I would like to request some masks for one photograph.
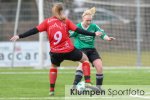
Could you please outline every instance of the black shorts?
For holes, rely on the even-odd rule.
[[[57,66],[60,66],[61,62],[65,60],[78,61],[80,61],[82,58],[82,52],[79,50],[75,48],[73,48],[75,49],[70,52],[66,53],[56,53],[50,52],[51,59],[51,63]]]
[[[101,59],[101,58],[98,53],[96,49],[94,48],[86,48],[84,49],[79,49],[85,54],[86,54],[90,62],[93,63],[93,61],[97,59]]]

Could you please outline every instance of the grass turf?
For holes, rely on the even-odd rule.
[[[23,97],[34,97],[38,98],[43,97],[50,97],[48,96],[49,90],[49,80],[48,73],[50,71],[45,69],[41,70],[37,70],[30,68],[17,68],[11,69],[5,68],[1,68],[0,71],[0,98],[4,98],[6,99],[12,97],[10,98]],[[104,72],[105,77],[104,80],[104,84],[107,85],[150,85],[150,76],[149,78],[150,73],[150,69],[138,69],[134,68],[128,69],[129,68],[122,69],[118,68],[116,69],[105,69]],[[75,70],[73,69],[60,69],[58,75],[58,76],[55,93],[56,95],[54,96],[59,97],[64,97],[65,85],[71,85],[73,81],[74,77],[74,74]],[[92,77],[92,81],[95,85],[95,69],[92,69],[92,74],[91,79]]]

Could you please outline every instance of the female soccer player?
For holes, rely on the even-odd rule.
[[[79,49],[86,54],[89,60],[96,69],[97,73],[96,74],[96,85],[100,90],[101,88],[101,87],[103,80],[102,63],[101,57],[99,55],[97,51],[94,46],[95,38],[95,36],[87,36],[83,34],[81,34],[77,32],[70,32],[72,38],[73,36],[74,38],[74,44],[77,49]],[[82,22],[77,24],[77,27],[84,29],[91,32],[98,32],[96,31],[102,32],[102,35],[100,37],[101,39],[109,41],[116,39],[113,37],[111,37],[107,36],[105,32],[97,25],[93,23],[91,23],[93,15],[95,14],[96,10],[96,8],[94,7],[85,11],[84,12],[82,15],[82,20],[83,20]],[[75,76],[74,83],[72,84],[76,85],[81,81],[83,73],[81,66],[82,66],[82,64],[81,62],[77,68]]]
[[[82,34],[94,36],[98,36],[102,33],[100,32],[89,32],[79,28],[77,28],[75,24],[74,24],[68,19],[63,15],[63,7],[61,3],[55,3],[52,8],[52,12],[53,16],[44,20],[43,22],[34,28],[22,34],[17,35],[12,37],[10,40],[15,41],[18,39],[28,37],[28,36],[33,35],[39,32],[46,31],[50,44],[51,51],[50,52],[51,60],[52,64],[50,68],[50,74],[49,72],[50,82],[50,95],[54,95],[54,90],[55,84],[57,77],[57,67],[59,67],[62,61],[65,60],[79,61],[81,62],[83,67],[82,68],[85,78],[86,83],[90,82],[90,66],[88,61],[87,56],[80,51],[74,47],[70,39],[68,30],[71,30],[79,33]]]

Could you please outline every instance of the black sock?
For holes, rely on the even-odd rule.
[[[81,70],[76,70],[75,79],[73,85],[76,85],[81,81],[83,73]]]
[[[101,87],[103,83],[103,74],[96,74],[96,85],[99,87]]]
[[[85,82],[87,83],[91,83],[90,80],[90,76],[84,76]]]

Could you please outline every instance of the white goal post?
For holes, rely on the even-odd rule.
[[[47,43],[46,34],[45,32],[40,32],[39,35],[39,65],[34,68],[39,69],[41,69],[47,67],[46,65],[45,67],[45,61],[44,57],[45,58],[44,56],[46,55],[47,52],[48,54],[47,49],[46,45],[47,47],[46,43],[47,45],[46,41]],[[37,4],[38,12],[38,16],[39,20],[38,20],[40,24],[44,19],[44,12],[43,7],[44,5],[43,0],[35,0],[36,4]],[[15,35],[17,34],[19,19],[21,7],[22,0],[18,0],[16,12],[16,17],[14,31],[14,35]],[[15,53],[16,42],[13,42],[13,46],[12,57],[11,66],[13,69],[14,65],[15,59],[14,57]]]
[[[45,59],[44,60],[45,56],[44,58],[45,53],[49,53],[45,50],[47,50],[47,46],[45,45],[47,41],[47,37],[46,39],[47,36],[45,32],[40,32],[39,35],[39,66],[35,68],[41,69],[47,66],[43,66],[45,65],[45,61],[44,63]],[[44,0],[37,0],[38,2],[38,10],[39,16],[38,14],[39,18],[39,25],[44,19],[44,7],[43,9],[44,5]]]

